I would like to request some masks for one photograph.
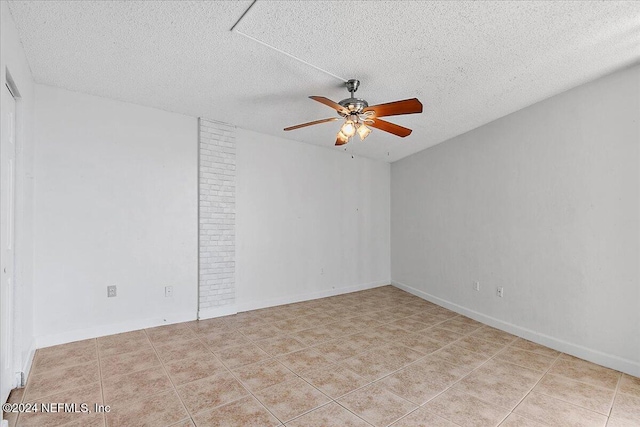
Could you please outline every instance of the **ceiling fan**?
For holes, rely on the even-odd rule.
[[[355,98],[354,95],[360,84],[359,80],[351,79],[346,82],[347,89],[352,96],[337,103],[327,98],[319,96],[310,96],[309,98],[335,109],[340,117],[336,117],[318,120],[285,128],[284,131],[289,131],[313,125],[344,119],[344,123],[337,135],[335,146],[344,145],[357,133],[362,141],[371,133],[370,127],[382,130],[403,138],[411,134],[412,130],[402,126],[380,119],[380,117],[419,113],[423,112],[423,104],[416,98],[369,106],[365,99]]]

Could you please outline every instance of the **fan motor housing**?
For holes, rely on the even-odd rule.
[[[340,101],[339,100],[339,104],[345,108],[351,113],[361,113],[368,105],[367,101],[357,98],[348,98]]]

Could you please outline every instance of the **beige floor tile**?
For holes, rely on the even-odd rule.
[[[24,395],[25,388],[21,388],[17,389],[12,389],[7,400],[7,403],[21,403]],[[18,418],[19,412],[10,412],[8,413],[3,411],[2,416],[3,414],[3,420],[7,420],[10,427],[15,427]]]
[[[575,427],[600,427],[606,424],[607,418],[603,415],[539,393],[531,392],[518,406],[514,411],[517,414],[534,421],[552,426]]]
[[[176,386],[214,375],[224,372],[228,372],[227,368],[221,363],[217,357],[210,353],[194,357],[171,362],[165,364],[165,368],[171,379]]]
[[[329,403],[287,423],[286,427],[370,427],[370,424],[366,422],[352,413],[335,403]]]
[[[376,319],[383,323],[387,323],[395,321],[410,316],[403,314],[399,313],[394,309],[388,309],[376,313]]]
[[[171,362],[183,359],[210,354],[210,350],[206,347],[197,338],[192,340],[172,342],[164,345],[159,345],[155,346],[155,349],[159,358],[165,363]]]
[[[373,332],[378,334],[381,339],[385,341],[393,341],[403,336],[408,336],[413,333],[404,329],[392,324],[385,324],[372,329]]]
[[[530,420],[518,415],[511,413],[500,425],[500,427],[546,427],[546,425]]]
[[[510,346],[496,356],[496,359],[508,362],[521,366],[543,372],[547,371],[555,361],[555,358],[517,348]]]
[[[173,425],[182,420],[188,419],[188,415],[175,391],[171,390],[166,392],[150,396],[142,395],[138,398],[125,400],[111,403],[111,412],[106,413],[107,427],[121,427],[125,426],[130,427],[161,427]]]
[[[65,424],[61,427],[105,427],[105,414],[99,414],[88,418],[83,418],[79,416],[73,421]]]
[[[422,323],[429,325],[430,328],[444,321],[441,318],[429,312],[422,312],[422,311],[418,313],[411,316],[406,319],[416,320]]]
[[[135,397],[141,395],[149,395],[171,389],[172,385],[162,366],[155,366],[144,370],[103,379],[103,387],[105,403],[109,404],[114,401]]]
[[[24,396],[25,388],[15,388],[17,389],[12,389],[7,399],[7,403],[18,403],[22,402],[23,396]]]
[[[378,353],[386,357],[392,361],[396,367],[396,370],[425,356],[425,354],[397,343],[390,343],[370,350],[373,353]]]
[[[345,367],[369,381],[374,381],[387,375],[400,368],[396,362],[392,360],[385,354],[381,353],[367,352],[339,362],[340,365]]]
[[[204,411],[194,415],[194,419],[198,427],[218,427],[223,426],[236,427],[267,427],[280,425],[280,422],[261,404],[253,396],[249,396],[221,406],[211,411]]]
[[[386,426],[401,418],[418,407],[418,406],[376,385],[372,384],[351,393],[341,398],[337,402],[364,420],[375,426]]]
[[[621,374],[616,371],[576,358],[567,355],[563,355],[557,360],[549,371],[549,373],[561,375],[574,380],[611,389],[616,389],[619,378]]]
[[[613,424],[617,426],[636,426],[640,425],[640,397],[637,397],[625,394],[618,393],[615,398],[612,410],[610,416],[611,421],[610,421],[609,425]]]
[[[96,404],[101,405],[103,404],[101,387],[99,382],[69,390],[50,396],[38,403],[52,403],[57,402],[71,404],[76,404],[74,411],[80,411],[84,410],[81,405],[86,404],[86,410],[91,411],[90,413],[85,413],[65,412],[62,407],[59,412],[26,412],[19,415],[18,425],[26,427],[31,426],[61,426],[73,422],[81,422],[84,424],[96,423],[96,419],[102,420],[102,414],[94,412]]]
[[[373,316],[364,315],[356,317],[349,319],[349,322],[355,331],[366,329],[373,328],[382,324],[380,321]]]
[[[516,336],[492,327],[488,326],[484,326],[476,331],[471,334],[471,335],[485,340],[494,342],[505,345],[509,344],[515,341],[518,337]]]
[[[39,373],[49,370],[55,369],[92,362],[97,360],[97,348],[95,338],[89,340],[79,341],[61,345],[39,349],[36,352],[32,366],[32,372]]]
[[[479,326],[485,326],[482,323],[470,318],[463,315],[458,315],[455,319],[455,320],[469,325],[481,327]]]
[[[430,357],[436,360],[440,359],[441,360],[451,364],[457,365],[464,368],[467,372],[471,372],[471,371],[487,361],[490,357],[477,353],[473,352],[453,344],[445,347],[430,355]]]
[[[192,415],[205,410],[214,408],[221,405],[237,400],[250,394],[230,373],[223,372],[212,376],[208,377],[189,383],[177,387],[177,391],[187,409]]]
[[[246,388],[253,392],[296,378],[296,375],[279,362],[273,359],[268,359],[252,364],[243,366],[233,370],[234,375],[241,381]]]
[[[605,415],[609,415],[615,392],[614,390],[608,389],[574,381],[562,376],[547,374],[534,389],[535,392],[541,393]]]
[[[396,340],[394,342],[402,345],[412,349],[426,355],[434,352],[446,345],[441,342],[428,338],[423,335],[419,333],[413,333],[415,334],[400,337]]]
[[[522,338],[519,338],[511,344],[511,346],[517,348],[550,357],[555,358],[560,355],[560,352],[539,344],[526,340]]]
[[[464,427],[474,427],[497,426],[511,411],[485,402],[475,397],[454,389],[450,389],[424,405],[423,408],[428,411]]]
[[[75,413],[41,420],[62,427],[98,427],[113,426],[194,427],[206,425],[327,426],[369,425],[366,421],[331,400],[356,400],[372,424],[402,426],[501,425],[505,427],[576,426],[603,425],[612,402],[611,415],[607,427],[639,427],[640,380],[516,337],[387,285],[366,291],[247,312],[229,316],[135,331],[37,350],[26,389],[11,396],[26,401],[73,400],[72,392],[85,400],[94,393],[113,407],[112,412],[85,419]],[[33,416],[8,413],[9,426],[42,424]],[[195,420],[190,419],[185,403],[193,413]],[[264,406],[280,414],[280,420]]]
[[[426,337],[440,342],[446,345],[456,341],[465,335],[458,333],[436,326],[420,332],[420,334]]]
[[[448,388],[440,382],[433,382],[429,381],[429,376],[420,373],[411,368],[398,371],[376,382],[375,384],[405,399],[418,405],[422,405]]]
[[[414,333],[422,331],[434,325],[432,325],[422,322],[412,317],[408,317],[406,318],[400,319],[390,323],[392,325],[397,326],[403,329]]]
[[[455,345],[480,354],[490,357],[496,354],[506,346],[499,343],[488,341],[472,336],[468,336],[456,341]]]
[[[439,316],[444,319],[447,319],[452,318],[458,316],[458,314],[454,312],[443,307],[438,306],[431,309],[429,309],[429,313],[433,314],[434,315]]]
[[[640,397],[640,378],[631,376],[627,374],[623,374],[623,375],[620,381],[619,388],[619,392],[631,395],[636,397]]]
[[[491,360],[467,376],[455,385],[454,388],[468,394],[497,406],[511,410],[518,404],[537,383],[542,375],[535,371],[509,364]]]
[[[282,422],[286,422],[301,415],[330,401],[328,397],[310,385],[300,378],[297,378],[290,381],[284,382],[255,393],[255,396]]]
[[[416,375],[424,376],[429,382],[437,384],[446,387],[450,386],[454,383],[462,378],[469,373],[468,367],[451,364],[442,360],[428,356],[405,368],[405,370],[409,371]]]
[[[37,401],[46,396],[52,395],[81,386],[86,384],[95,383],[100,381],[98,361],[88,363],[44,372],[43,373],[30,375],[24,397],[24,402],[32,402]]]
[[[293,352],[302,349],[307,346],[294,338],[287,336],[282,337],[277,337],[264,340],[256,341],[255,344],[272,356],[277,356]]]
[[[337,321],[333,314],[327,312],[321,311],[323,312],[314,312],[306,317],[316,325],[322,325],[331,323]],[[283,318],[279,320],[284,320]]]
[[[354,346],[354,348],[358,348],[362,352],[368,351],[374,349],[383,345],[387,342],[380,337],[380,332],[374,332],[377,328],[371,328],[356,333],[343,338],[350,341],[350,345]]]
[[[607,422],[606,427],[638,427],[638,423],[634,420],[630,420],[622,418],[616,418],[610,417]]]
[[[292,371],[299,375],[305,372],[315,369],[319,369],[332,363],[330,359],[316,350],[311,348],[300,350],[285,355],[279,356],[276,359]]]
[[[352,334],[358,331],[351,323],[351,319],[347,319],[341,320],[334,322],[326,324],[327,329],[332,332],[334,337],[343,337]]]
[[[215,352],[221,351],[232,347],[236,347],[242,345],[247,345],[251,343],[251,341],[239,332],[233,330],[229,331],[222,331],[204,335],[200,335],[200,339],[203,344],[211,350]]]
[[[336,399],[371,382],[359,376],[345,367],[337,365],[329,365],[328,367],[310,371],[302,375],[304,379],[330,397]]]
[[[312,319],[305,317],[294,317],[285,320],[273,323],[275,324],[273,325],[285,333],[290,334],[302,330],[312,328],[317,325]]]
[[[198,320],[186,323],[186,325],[199,335],[204,335],[212,333],[218,333],[224,331],[232,330],[233,328],[228,320],[225,315],[224,317],[213,318],[211,319]]]
[[[161,365],[161,363],[152,347],[145,347],[141,350],[136,352],[124,353],[101,357],[100,362],[101,373],[103,378],[112,377],[138,371]]]
[[[378,327],[374,328],[363,330],[344,338],[345,339],[349,339],[353,344],[358,346],[362,352],[372,349],[387,343],[383,338],[383,333],[377,330]]]
[[[312,347],[316,350],[333,361],[339,361],[356,355],[365,352],[367,348],[362,342],[354,339],[352,335],[346,337],[337,339]]]
[[[282,336],[283,332],[278,328],[271,324],[264,324],[256,326],[246,327],[238,329],[238,332],[242,333],[245,337],[252,341],[254,341]]]
[[[6,420],[8,424],[8,427],[16,427],[17,425],[17,421],[20,414],[17,412],[12,412],[8,413],[6,412],[2,412],[3,416],[2,420]]]
[[[139,331],[134,331],[97,338],[99,352],[101,357],[117,354],[139,351],[146,347],[151,347],[151,344],[144,330],[137,330]]]
[[[257,346],[253,344],[249,344],[230,348],[218,351],[215,353],[222,362],[230,369],[241,366],[258,362],[258,361],[266,359],[270,357],[269,355]]]
[[[457,425],[449,421],[434,414],[428,412],[422,408],[420,408],[404,417],[391,425],[390,427],[458,427]]]
[[[149,339],[152,343],[155,346],[191,340],[197,337],[194,331],[184,323],[177,323],[179,324],[174,324],[147,329],[145,330]]]
[[[335,332],[330,330],[327,325],[320,326],[295,332],[295,333],[290,334],[291,337],[303,343],[307,346],[311,346],[323,343],[329,341],[338,337],[338,336]]]
[[[479,329],[483,325],[479,324],[470,324],[466,322],[454,318],[445,321],[442,323],[438,324],[438,328],[445,329],[462,335],[466,335],[471,333]]]

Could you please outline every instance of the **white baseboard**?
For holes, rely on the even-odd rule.
[[[35,337],[36,348],[42,348],[87,339],[148,328],[189,321],[196,320],[197,313],[194,311],[192,312],[175,313],[165,317],[159,318],[138,319],[125,322],[104,325],[88,328]]]
[[[208,308],[198,311],[198,319],[202,320],[230,315],[236,314],[238,312],[235,304],[232,304],[219,307]]]
[[[29,375],[36,349],[36,343],[35,339],[32,339],[29,348],[28,352],[23,364],[22,369],[24,376],[25,386]]]
[[[359,291],[387,285],[391,284],[389,280],[382,280],[384,281],[379,281],[351,286],[330,289],[326,290],[295,295],[289,295],[270,299],[263,301],[254,301],[238,304],[237,311],[240,312],[265,308],[275,306],[317,299]]]
[[[613,355],[605,353],[576,344],[572,343],[507,322],[467,308],[435,296],[402,283],[391,280],[392,285],[431,302],[488,325],[567,354],[613,369],[638,377],[640,376],[640,363]]]

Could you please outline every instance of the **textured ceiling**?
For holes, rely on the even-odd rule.
[[[392,162],[568,89],[640,60],[640,2],[509,2],[257,1],[231,32],[232,28],[252,2],[92,1],[44,2],[12,1],[8,4],[17,26],[36,82],[63,88],[236,124],[240,127],[332,148],[339,123],[328,123],[286,133],[281,129],[289,125],[334,116],[331,109],[308,99],[308,95],[323,95],[337,101],[349,96],[338,77],[362,80],[358,95],[373,104],[418,96],[425,106],[423,114],[389,119],[415,130],[404,140],[377,130],[363,143],[356,139],[339,150]]]

